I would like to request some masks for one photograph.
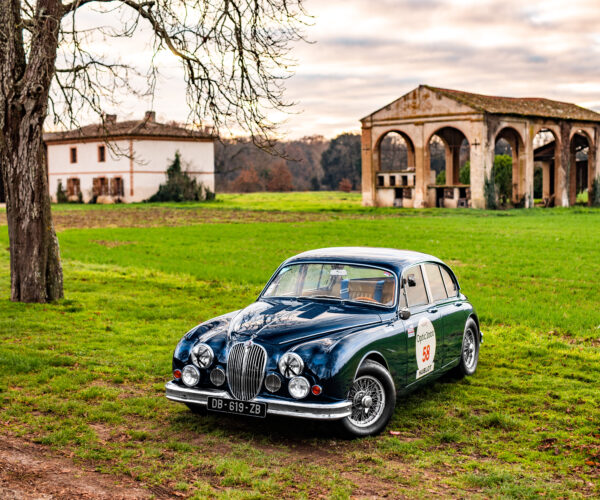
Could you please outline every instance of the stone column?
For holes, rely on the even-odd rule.
[[[542,180],[543,185],[542,196],[543,199],[549,199],[551,195],[550,177],[551,175],[550,169],[551,167],[551,161],[543,161],[539,162],[542,169],[542,176],[543,182]],[[535,167],[534,170],[535,172]]]
[[[535,171],[534,164],[534,152],[532,131],[530,127],[527,127],[524,139],[524,151],[519,151],[520,171],[523,172],[522,183],[523,195],[525,196],[524,205],[525,208],[532,208],[534,205],[534,175]]]
[[[372,128],[363,124],[361,141],[362,185],[362,202],[364,206],[373,206],[375,203],[375,174],[373,168],[373,156],[375,152],[372,149]]]
[[[566,122],[561,122],[560,127],[560,136],[557,141],[555,152],[555,173],[556,185],[555,192],[556,196],[555,201],[556,206],[569,206],[569,184],[570,162],[570,127]]]
[[[416,130],[414,138],[415,154],[415,169],[416,175],[415,179],[414,208],[421,208],[427,206],[427,186],[429,183],[429,175],[430,165],[428,144],[425,144],[424,132],[424,128],[422,123],[416,125]]]
[[[473,135],[469,137],[470,149],[470,177],[471,207],[481,209],[486,208],[485,202],[484,189],[485,178],[490,176],[493,164],[494,152],[494,143],[490,144],[485,123],[482,121],[477,124],[473,124]]]

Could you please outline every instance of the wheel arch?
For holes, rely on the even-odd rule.
[[[389,366],[386,359],[380,352],[376,351],[370,351],[364,355],[358,364],[357,368],[354,375],[355,380],[358,372],[365,362],[365,361],[370,360],[378,363],[381,365],[389,372]]]

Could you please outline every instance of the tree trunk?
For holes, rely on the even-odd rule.
[[[29,60],[25,58],[19,0],[0,0],[0,98],[0,162],[5,188],[10,247],[11,273],[11,300],[26,302],[44,302],[56,300],[63,297],[63,281],[58,242],[52,223],[43,138],[43,124],[46,117],[49,89],[54,73],[57,45],[57,39],[62,7],[59,0],[39,0],[36,7],[36,15],[31,32]]]

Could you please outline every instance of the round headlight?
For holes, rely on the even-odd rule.
[[[218,387],[224,384],[226,377],[225,372],[221,367],[217,367],[211,371],[210,375],[210,379],[213,384]]]
[[[265,386],[270,392],[274,393],[278,391],[281,387],[282,383],[280,378],[277,374],[273,373],[270,373],[265,379]]]
[[[300,375],[304,367],[304,363],[302,359],[298,354],[291,352],[286,352],[280,359],[278,363],[279,370],[282,375],[287,378]]]
[[[186,386],[191,387],[197,385],[200,380],[200,373],[197,368],[191,365],[186,365],[183,370],[181,379]]]
[[[289,381],[288,388],[291,396],[297,399],[301,399],[307,396],[310,389],[310,385],[307,379],[303,377],[294,377]]]
[[[210,346],[206,344],[201,343],[193,347],[191,352],[191,356],[193,363],[197,366],[201,368],[207,368],[211,365],[214,358],[214,354]]]

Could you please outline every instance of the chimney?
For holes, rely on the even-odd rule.
[[[105,114],[104,119],[105,124],[110,125],[114,124],[116,123],[117,115],[115,114]]]
[[[145,112],[144,121],[149,122],[154,122],[155,120],[155,111],[147,111]]]

